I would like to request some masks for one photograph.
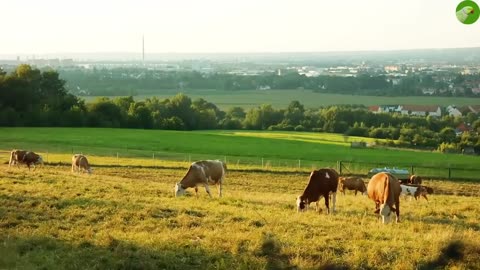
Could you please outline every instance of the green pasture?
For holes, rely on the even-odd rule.
[[[316,93],[310,90],[240,90],[234,91],[212,90],[159,90],[148,95],[139,95],[134,98],[139,101],[155,96],[161,99],[169,98],[181,92],[187,95],[193,99],[199,98],[203,98],[215,104],[221,108],[225,109],[236,106],[247,108],[255,107],[264,104],[270,104],[277,108],[286,108],[292,100],[298,100],[308,108],[316,108],[322,106],[344,104],[374,105],[397,104],[422,105],[435,105],[446,106],[454,104],[458,106],[471,105],[476,105],[480,104],[480,99],[461,97],[436,97],[418,96],[396,97],[374,96],[348,95],[321,93]],[[98,97],[83,97],[87,102],[91,102]]]
[[[429,175],[448,178],[448,168],[456,168],[453,177],[458,174],[462,178],[476,178],[477,171],[461,171],[465,169],[478,169],[479,157],[473,156],[423,151],[403,150],[388,148],[350,148],[350,141],[362,141],[372,142],[371,138],[345,137],[339,134],[295,132],[209,131],[177,131],[89,128],[0,128],[0,149],[4,150],[6,160],[6,151],[16,148],[35,151],[48,156],[57,153],[71,154],[76,153],[99,156],[140,158],[158,160],[192,161],[200,159],[221,159],[232,165],[255,165],[261,169],[285,167],[306,170],[325,166],[336,167],[339,160],[346,166],[344,173],[367,173],[369,168],[376,166],[401,167],[432,167],[420,172],[424,175]]]

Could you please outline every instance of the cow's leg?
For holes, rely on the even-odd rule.
[[[319,200],[315,202],[315,211],[319,213],[320,213],[320,209],[321,211],[320,206],[320,198]]]
[[[334,214],[336,211],[336,192],[333,192],[332,195],[332,203],[333,205],[332,210]]]
[[[205,189],[208,194],[211,199],[212,197],[211,193],[210,188],[207,182],[205,182],[204,186],[205,184]]]
[[[196,185],[194,189],[195,191],[196,196],[198,199],[198,188]]]
[[[400,200],[398,200],[398,202],[397,200],[395,204],[396,210],[395,208],[396,218],[396,223],[399,223],[400,221],[400,208],[399,203],[400,205]]]
[[[221,180],[218,184],[218,190],[219,196],[221,199],[222,195],[222,182]]]
[[[330,212],[329,205],[329,194],[327,193],[328,194],[324,194],[325,201],[325,205],[327,210],[327,214],[331,213]]]
[[[428,203],[428,198],[427,198],[426,194],[422,194],[422,195],[427,201]]]
[[[355,193],[354,191],[355,197],[357,194],[357,189],[355,189]]]

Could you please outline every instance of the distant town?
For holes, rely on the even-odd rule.
[[[0,61],[0,67],[7,72],[22,64],[27,64],[42,69],[56,69],[67,82],[67,89],[75,94],[87,96],[110,95],[140,95],[153,90],[168,89],[184,90],[189,89],[241,90],[308,89],[318,92],[364,95],[407,96],[459,96],[476,97],[480,96],[480,48],[460,49],[380,52],[315,53],[283,54],[180,55],[156,54],[139,56],[134,54],[121,55],[107,54],[102,60],[101,55],[78,55],[74,58],[48,58],[48,56],[18,56]],[[105,90],[101,82],[107,80],[111,80],[109,90]]]

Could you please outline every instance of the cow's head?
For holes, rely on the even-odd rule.
[[[307,202],[303,199],[301,195],[299,196],[298,196],[296,201],[297,211],[300,212],[305,211],[307,208]]]
[[[88,174],[92,174],[93,170],[94,169],[90,167],[90,168],[87,169]]]
[[[382,223],[386,224],[389,223],[390,219],[390,216],[395,209],[391,208],[388,204],[384,204],[380,206],[380,210],[379,212],[382,218]]]
[[[185,195],[185,187],[184,189],[180,183],[176,183],[175,186],[175,196],[177,197]]]
[[[35,164],[39,164],[44,165],[44,163],[43,159],[41,155],[39,155],[37,161],[36,160]]]

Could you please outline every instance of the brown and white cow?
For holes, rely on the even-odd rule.
[[[76,171],[80,172],[84,171],[88,173],[89,174],[91,174],[93,170],[90,166],[87,159],[84,155],[80,154],[76,154],[72,156],[72,172]]]
[[[319,203],[321,195],[325,198],[325,203],[327,210],[327,214],[330,213],[329,202],[329,194],[332,193],[333,213],[336,209],[336,193],[338,185],[338,173],[333,169],[327,168],[316,170],[312,171],[310,175],[308,184],[301,195],[297,197],[297,211],[303,211],[307,210],[310,203],[315,202],[316,207],[316,211],[320,211]]]
[[[361,178],[357,177],[339,177],[339,185],[338,187],[340,192],[342,192],[345,196],[345,189],[351,190],[355,190],[355,195],[357,195],[357,191],[361,192],[362,194],[366,194],[366,190],[367,190],[364,182]]]
[[[206,191],[210,197],[212,197],[209,186],[209,184],[214,184],[218,186],[219,197],[222,197],[222,186],[223,182],[226,172],[227,168],[225,163],[221,161],[217,160],[203,160],[192,163],[183,179],[175,185],[175,196],[178,197],[184,195],[187,188],[194,188],[197,198],[198,196],[198,185],[203,185]]]
[[[417,185],[421,185],[422,183],[422,177],[421,177],[417,175],[411,175],[411,176],[408,182],[409,182],[409,184]]]
[[[427,194],[428,194],[427,188],[423,186],[419,185],[405,185],[401,184],[401,194],[405,196],[413,196],[415,199],[416,201],[419,197],[423,196],[428,202]]]
[[[400,202],[399,198],[401,191],[400,183],[397,178],[390,174],[385,172],[381,172],[374,175],[370,180],[368,184],[367,189],[368,197],[375,202],[375,213],[380,214],[382,218],[382,223],[388,223],[390,214],[395,211],[396,217],[396,222],[400,222]]]
[[[18,163],[22,164],[20,163],[26,164],[30,171],[30,166],[34,165],[33,166],[35,170],[35,164],[43,164],[43,161],[42,156],[30,151],[21,150],[13,149],[10,154],[9,167]]]

